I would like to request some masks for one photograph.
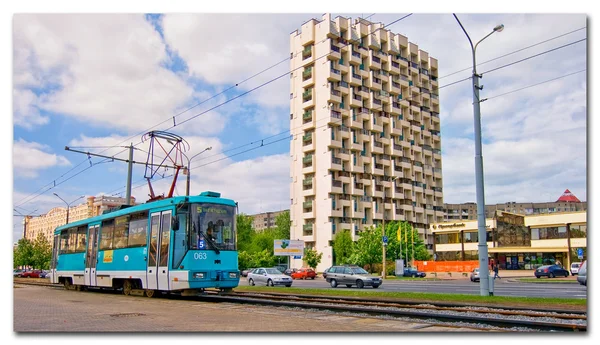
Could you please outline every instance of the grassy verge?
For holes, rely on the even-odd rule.
[[[241,285],[233,290],[237,291],[258,292],[269,292],[332,296],[366,297],[375,298],[395,299],[407,301],[465,303],[487,305],[492,305],[559,308],[578,310],[586,310],[587,306],[587,299],[558,298],[524,297],[492,296],[488,297],[473,295],[442,293],[406,292],[376,291],[368,287],[363,290],[352,288],[320,289],[314,288],[308,289],[291,287],[271,288],[260,286],[245,286]]]
[[[563,280],[543,278],[538,279],[536,278],[521,278],[516,280],[520,281],[518,282],[535,283],[567,283],[574,284],[579,283],[575,280]]]

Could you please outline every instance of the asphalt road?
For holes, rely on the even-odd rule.
[[[501,279],[494,282],[494,296],[503,296],[536,297],[571,298],[587,298],[587,287],[574,283],[527,283],[519,282],[514,279]],[[408,280],[404,281],[400,280],[385,280],[383,284],[377,289],[366,287],[362,290],[369,291],[419,292],[462,294],[480,295],[480,289],[479,283],[464,279],[456,280],[441,280],[437,281],[425,280]],[[294,280],[293,287],[306,288],[323,288],[332,289],[328,283],[322,278],[317,278],[314,280]],[[246,278],[240,279],[240,285],[248,285]],[[339,286],[335,289],[357,289],[356,287],[348,288],[344,286]]]

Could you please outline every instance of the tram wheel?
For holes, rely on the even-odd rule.
[[[73,286],[70,280],[71,279],[65,279],[64,282],[64,286],[65,290],[73,290]]]
[[[155,290],[152,290],[149,289],[145,290],[145,296],[149,298],[153,298],[155,295]]]
[[[123,283],[123,294],[127,296],[129,296],[130,295],[133,288],[132,284],[130,280],[125,280]]]

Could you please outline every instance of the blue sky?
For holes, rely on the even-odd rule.
[[[158,129],[169,129],[174,115],[217,94],[215,98],[177,116],[178,122],[200,115],[171,131],[184,137],[191,145],[189,157],[211,145],[212,149],[195,159],[192,167],[220,160],[192,170],[192,194],[212,189],[240,202],[240,211],[248,213],[286,209],[289,204],[289,149],[288,132],[264,141],[285,140],[231,157],[226,156],[261,145],[249,145],[234,151],[224,152],[289,130],[289,77],[282,77],[236,100],[231,99],[290,71],[287,61],[227,92],[223,91],[289,56],[289,34],[310,18],[322,18],[319,13],[270,14],[176,14],[154,15],[136,14],[20,14],[13,16],[12,49],[13,206],[23,213],[37,209],[40,214],[63,204],[53,192],[70,201],[81,195],[124,194],[127,164],[118,162],[99,164],[38,196],[36,191],[54,181],[58,183],[89,166],[86,156],[64,150],[65,146],[89,147],[123,145],[140,141],[139,133],[166,120]],[[483,62],[570,32],[570,34],[479,66],[477,71],[484,72],[568,44],[573,45],[483,75],[481,96],[491,98],[481,105],[484,146],[486,203],[555,201],[567,187],[581,200],[587,200],[586,87],[587,41],[572,43],[587,37],[585,14],[459,14],[459,18],[474,41],[484,37],[496,25],[503,22],[505,30],[490,37],[478,47],[477,62]],[[474,174],[473,112],[468,81],[440,89],[443,165],[444,202],[454,203],[475,201]],[[443,77],[471,66],[469,43],[451,14],[414,14],[388,27],[391,31],[402,34],[439,61],[440,87],[470,76],[469,70]],[[142,180],[144,167],[135,167],[133,196],[144,202],[148,191]],[[388,24],[408,13],[378,13],[374,9],[369,20]],[[170,179],[154,182],[156,192],[167,192]],[[558,77],[562,78],[511,94],[495,96]],[[21,237],[21,224],[16,219],[13,226],[14,241]],[[181,176],[175,194],[185,193],[185,176]],[[332,17],[339,15],[355,18],[361,13],[332,13]],[[135,160],[145,160],[147,154],[136,150]],[[115,154],[124,148],[110,149],[103,154]],[[226,104],[198,115],[228,100]],[[102,148],[88,149],[99,153]]]

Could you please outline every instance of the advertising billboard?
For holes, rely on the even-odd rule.
[[[304,249],[304,241],[298,240],[274,240],[274,256],[302,256]]]

